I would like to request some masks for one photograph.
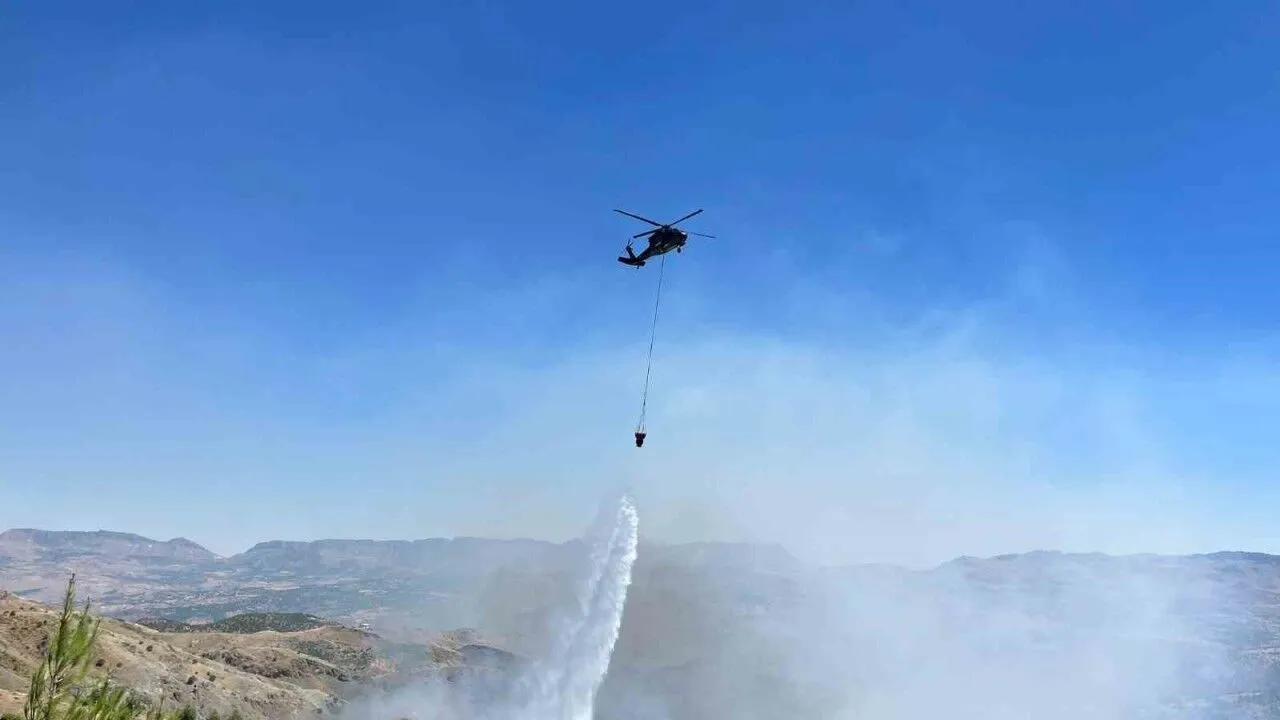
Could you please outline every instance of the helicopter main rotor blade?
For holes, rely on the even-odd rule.
[[[619,209],[615,209],[615,212],[626,215],[633,218],[646,222],[657,227],[662,227],[663,225],[657,222]]]
[[[632,236],[633,239],[639,238],[654,234],[659,231],[656,227],[655,229],[639,233]]]
[[[711,235],[693,232],[687,232],[688,235],[692,235],[702,237],[715,239],[715,235]]]
[[[704,211],[702,209],[698,209],[675,221],[669,224],[669,226],[673,226],[698,214]]]

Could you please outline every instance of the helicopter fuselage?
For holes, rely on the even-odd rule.
[[[661,231],[657,232],[650,236],[647,251],[649,256],[664,254],[674,249],[680,249],[687,241],[687,235],[680,231],[672,229],[672,230]]]

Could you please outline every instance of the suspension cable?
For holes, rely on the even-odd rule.
[[[644,432],[647,407],[647,397],[649,389],[657,322],[665,267],[665,254],[660,259],[660,265],[658,282],[651,327],[651,335],[649,344],[646,370],[641,410],[636,432]]]

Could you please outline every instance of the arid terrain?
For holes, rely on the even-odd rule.
[[[735,544],[641,545],[619,638],[597,708],[602,720],[641,718],[646,707],[673,720],[830,716],[833,708],[865,705],[886,682],[908,683],[901,697],[989,704],[991,688],[1016,687],[1049,695],[1074,687],[1136,704],[1159,703],[1175,718],[1188,708],[1210,708],[1221,717],[1271,717],[1280,686],[1280,557],[1246,553],[1181,556],[1105,556],[1037,552],[984,559],[962,558],[921,572],[888,566],[811,567],[777,548]],[[16,530],[0,534],[0,587],[9,591],[0,614],[0,690],[21,692],[50,610],[34,602],[56,603],[70,573],[76,572],[82,595],[109,617],[104,668],[149,694],[222,712],[238,706],[249,720],[303,711],[324,714],[351,697],[429,676],[443,676],[537,654],[547,645],[547,611],[569,599],[579,544],[473,539],[390,542],[332,540],[309,543],[267,542],[233,557],[221,558],[186,540],[156,541],[128,534]],[[944,687],[957,668],[987,668],[982,679],[936,696],[909,688],[937,673],[930,687]],[[253,631],[283,621],[286,632]],[[1101,684],[1121,677],[1124,692]],[[1118,662],[1111,676],[1093,671]]]
[[[152,702],[178,707],[190,704],[205,718],[215,713],[224,718],[236,710],[247,720],[330,713],[371,689],[428,676],[447,677],[466,666],[469,658],[486,649],[471,633],[448,633],[425,645],[391,644],[368,632],[297,615],[240,615],[218,624],[220,631],[174,623],[149,623],[167,628],[161,631],[144,624],[106,618],[101,624],[98,659],[92,674],[103,675],[144,695]],[[16,712],[21,708],[27,685],[57,621],[57,608],[0,591],[0,712]],[[282,631],[260,629],[271,625],[303,627]]]

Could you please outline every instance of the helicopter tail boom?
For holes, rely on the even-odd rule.
[[[636,267],[643,267],[646,261],[641,257],[636,256],[630,244],[625,247],[626,256],[620,256],[616,259],[621,263]]]

